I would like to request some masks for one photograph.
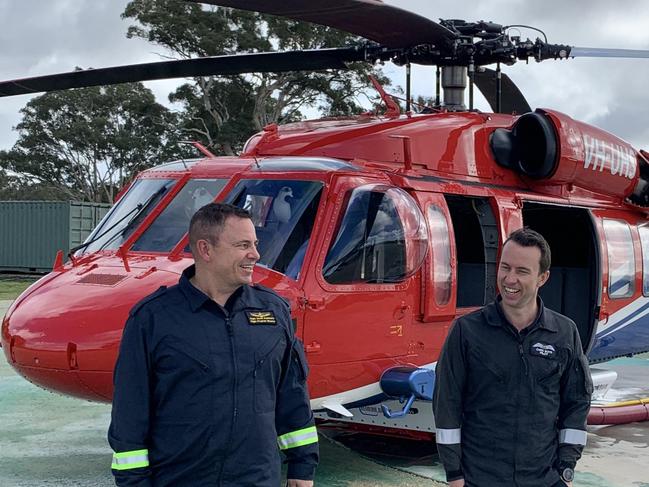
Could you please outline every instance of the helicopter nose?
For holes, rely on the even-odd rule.
[[[7,312],[2,325],[2,347],[9,364],[29,381],[43,388],[89,400],[109,402],[112,396],[112,374],[119,347],[123,327],[131,307],[144,296],[154,291],[161,285],[172,285],[179,279],[176,272],[158,271],[145,275],[148,271],[132,267],[130,274],[121,267],[93,267],[88,273],[76,268],[48,275],[38,284],[17,299]]]

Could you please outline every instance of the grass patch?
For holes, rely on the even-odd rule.
[[[13,300],[28,287],[37,280],[36,278],[32,279],[24,279],[20,279],[12,280],[0,280],[0,300]]]

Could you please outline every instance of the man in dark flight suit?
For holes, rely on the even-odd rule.
[[[586,418],[590,405],[592,386],[587,360],[584,354],[576,326],[572,320],[544,307],[537,291],[549,278],[550,249],[542,235],[528,229],[521,229],[512,233],[503,246],[497,279],[500,293],[495,302],[458,319],[449,333],[436,367],[436,383],[433,401],[438,449],[450,487],[555,487],[571,485],[575,466],[586,443]]]
[[[251,284],[254,265],[259,258],[255,229],[248,211],[226,204],[212,203],[203,207],[191,218],[189,240],[196,263],[184,271],[177,285],[160,289],[134,306],[125,327],[114,377],[115,388],[111,422],[108,437],[114,452],[112,467],[117,486],[172,486],[277,487],[280,482],[280,449],[286,455],[288,466],[288,485],[292,487],[311,487],[318,458],[318,439],[306,386],[307,368],[301,343],[295,338],[287,302],[269,289]]]

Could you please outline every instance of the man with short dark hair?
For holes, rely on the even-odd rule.
[[[196,263],[184,271],[177,285],[160,289],[134,306],[125,327],[114,377],[115,387],[109,441],[115,452],[112,467],[117,486],[277,487],[280,482],[280,449],[285,453],[288,465],[288,486],[311,487],[318,456],[318,438],[306,388],[307,368],[301,343],[295,338],[287,302],[272,291],[252,283],[253,268],[259,258],[255,229],[248,212],[232,205],[212,202],[197,211],[190,222],[189,241]]]
[[[513,232],[503,245],[497,278],[500,293],[495,302],[458,319],[450,331],[436,367],[436,382],[433,401],[438,449],[450,487],[555,487],[571,485],[575,466],[586,443],[586,422],[592,388],[588,363],[583,351],[576,325],[568,318],[544,307],[538,295],[539,288],[548,280],[551,257],[548,244],[538,232],[525,228]]]

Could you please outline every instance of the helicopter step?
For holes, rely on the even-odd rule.
[[[396,412],[391,410],[387,405],[381,404],[383,415],[387,418],[400,418],[407,415],[415,399],[431,401],[432,399],[435,381],[435,374],[434,370],[423,368],[399,366],[390,368],[383,373],[380,380],[380,385],[383,392],[388,396],[399,398],[399,403],[406,403],[401,410]]]

